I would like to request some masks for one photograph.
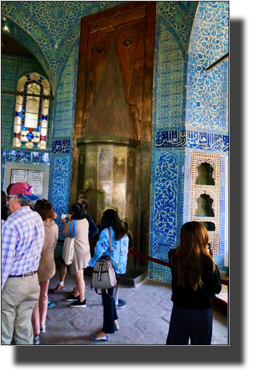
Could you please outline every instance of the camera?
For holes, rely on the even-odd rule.
[[[69,214],[61,214],[61,219],[65,219],[69,217]]]

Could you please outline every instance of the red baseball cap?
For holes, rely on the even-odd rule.
[[[31,201],[35,201],[41,198],[37,197],[39,196],[33,194],[33,190],[31,185],[25,182],[16,182],[18,183],[14,183],[10,189],[9,194],[10,195],[22,195],[26,198]]]

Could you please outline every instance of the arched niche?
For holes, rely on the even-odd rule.
[[[195,213],[195,217],[202,217],[200,216],[207,217],[213,217],[215,216],[214,211],[212,207],[213,203],[213,199],[209,196],[211,195],[203,194],[201,194],[199,198],[197,200],[197,208]]]
[[[214,231],[216,230],[215,223],[211,222],[203,221],[205,222],[201,221],[202,224],[204,225],[208,232]]]
[[[198,173],[198,177],[196,178],[195,185],[215,185],[215,181],[213,176],[214,174],[214,167],[212,166],[207,162],[203,162],[197,167]]]

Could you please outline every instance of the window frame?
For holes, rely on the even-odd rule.
[[[36,72],[32,72],[20,77],[17,83],[17,89],[15,105],[14,122],[13,129],[12,148],[16,150],[18,149],[32,151],[46,151],[48,148],[48,127],[50,119],[49,113],[50,109],[50,95],[51,89],[49,81],[38,73]],[[38,117],[38,123],[37,127],[27,128],[25,127],[26,121],[27,105],[31,99],[28,99],[27,91],[29,86],[34,83],[40,87],[40,92],[37,96],[39,100]],[[21,146],[23,136],[27,138],[26,142],[32,143],[32,147]],[[34,139],[36,144],[36,138],[39,138],[37,146],[33,144]],[[27,137],[30,132],[32,139]]]
[[[6,163],[5,166],[4,177],[3,188],[5,192],[7,190],[6,189],[10,183],[11,177],[11,171],[14,170],[22,170],[39,171],[43,171],[43,191],[42,198],[47,199],[48,199],[49,183],[49,178],[50,166],[48,165],[35,165],[31,164],[15,163]]]

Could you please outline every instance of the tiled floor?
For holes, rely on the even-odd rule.
[[[102,327],[103,315],[103,307],[101,303],[101,296],[97,295],[93,289],[90,289],[90,277],[85,276],[86,290],[86,308],[72,308],[65,300],[75,285],[73,277],[67,274],[65,291],[54,294],[50,291],[57,285],[58,279],[58,272],[50,282],[49,300],[54,302],[55,306],[48,309],[47,320],[47,329],[46,333],[40,335],[40,345],[78,345],[99,344],[132,345],[164,345],[166,341],[172,307],[170,285],[148,279],[142,283],[137,288],[126,286],[121,284],[119,292],[119,298],[125,300],[127,306],[117,311],[119,318],[118,322],[121,330],[110,336],[109,342],[97,342],[90,340],[89,336]],[[214,321],[213,322],[213,333],[212,344],[228,345],[228,340],[227,321],[226,317],[213,310]]]

